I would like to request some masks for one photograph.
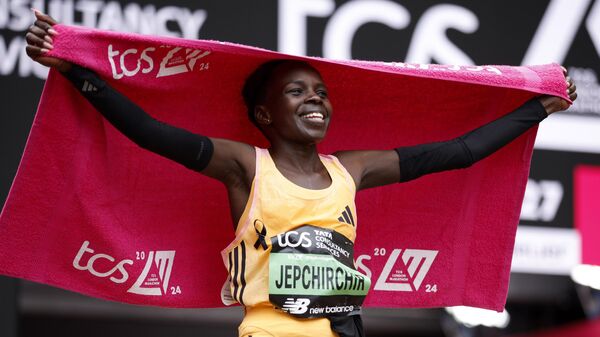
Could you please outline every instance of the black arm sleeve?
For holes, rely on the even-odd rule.
[[[532,99],[514,111],[498,119],[480,127],[460,137],[444,142],[439,142],[413,146],[396,148],[399,157],[401,182],[412,180],[426,174],[448,170],[468,167],[491,154],[543,120],[548,115],[538,99]]]
[[[213,154],[213,144],[208,137],[192,133],[186,130],[169,125],[154,119],[138,106],[108,85],[93,72],[74,64],[70,71],[63,73],[81,94],[116,128],[127,137],[141,147],[177,162],[193,170],[202,171],[208,164]]]

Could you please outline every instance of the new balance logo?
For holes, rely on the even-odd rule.
[[[82,90],[84,92],[93,92],[97,91],[97,87],[96,87],[90,83],[86,80],[83,85]]]
[[[342,213],[342,217],[341,215],[338,219],[338,221],[353,225],[354,227],[355,225],[353,215],[349,207],[350,206],[346,206],[344,211]]]
[[[430,250],[406,249],[402,255],[402,263],[397,264],[402,249],[394,249],[390,255],[374,287],[375,290],[392,291],[417,291],[422,283],[437,255],[438,251]]]
[[[282,308],[282,310],[289,312],[291,314],[301,314],[305,313],[308,309],[308,305],[310,304],[310,300],[306,298],[299,298],[294,301],[294,298],[287,298]]]

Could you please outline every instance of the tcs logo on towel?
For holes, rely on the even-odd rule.
[[[179,286],[169,288],[169,283],[175,256],[175,251],[148,251],[146,257],[146,252],[136,252],[136,260],[146,260],[144,267],[137,279],[127,291],[128,292],[141,295],[158,296],[167,294],[169,290],[172,295],[180,294],[181,290]],[[87,271],[91,274],[100,278],[104,278],[108,277],[111,282],[118,284],[125,283],[129,278],[129,273],[126,266],[134,266],[134,260],[126,259],[116,262],[116,258],[104,253],[96,253],[90,246],[89,241],[84,241],[72,263],[74,268],[81,271]]]
[[[124,77],[131,77],[140,73],[145,74],[152,73],[155,69],[155,62],[158,54],[165,56],[160,57],[160,61],[155,78],[170,76],[195,71],[199,71],[208,70],[210,65],[202,59],[209,55],[211,51],[187,48],[164,46],[158,48],[150,47],[140,50],[132,48],[121,51],[114,48],[112,44],[108,44],[108,58],[111,68],[113,78],[118,80]]]

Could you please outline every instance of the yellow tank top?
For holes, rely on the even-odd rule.
[[[313,190],[301,187],[286,179],[277,168],[267,149],[256,148],[256,171],[248,201],[238,224],[235,238],[221,253],[229,276],[222,289],[222,301],[227,305],[237,302],[249,308],[257,306],[272,306],[269,289],[283,284],[292,285],[303,291],[301,283],[333,293],[355,294],[367,292],[370,282],[366,276],[352,272],[353,263],[352,258],[357,222],[354,198],[356,190],[353,179],[336,157],[329,155],[319,155],[333,183],[325,189]],[[323,265],[299,267],[276,264],[275,256],[287,259],[299,257],[296,251],[291,254],[282,254],[296,247],[300,249],[306,246],[313,250],[317,246],[338,257],[346,258],[345,265],[329,268]],[[303,311],[304,299],[288,298],[282,300],[289,300],[287,313]],[[310,259],[332,259],[331,256],[307,254]],[[311,293],[304,287],[305,294]],[[302,272],[302,278],[295,274]]]

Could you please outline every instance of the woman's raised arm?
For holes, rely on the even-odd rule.
[[[111,87],[92,71],[56,58],[44,56],[52,47],[53,39],[58,33],[52,28],[57,22],[49,16],[38,11],[34,11],[37,19],[29,29],[26,38],[28,44],[26,48],[27,54],[35,61],[58,70],[73,83],[75,87],[111,124],[127,137],[141,147],[177,162],[191,169],[224,182],[226,185],[244,182],[249,185],[254,174],[254,149],[250,145],[223,139],[209,138],[162,122],[155,119],[126,97]]]
[[[543,96],[529,101],[514,111],[498,119],[451,140],[399,148],[386,151],[343,151],[336,154],[340,160],[352,175],[359,190],[393,183],[410,181],[423,175],[437,172],[468,167],[480,160],[490,155],[522,134],[540,122],[552,113],[569,108],[569,103],[561,98],[553,96]],[[577,97],[576,86],[570,78],[566,77],[566,90],[572,102]]]

